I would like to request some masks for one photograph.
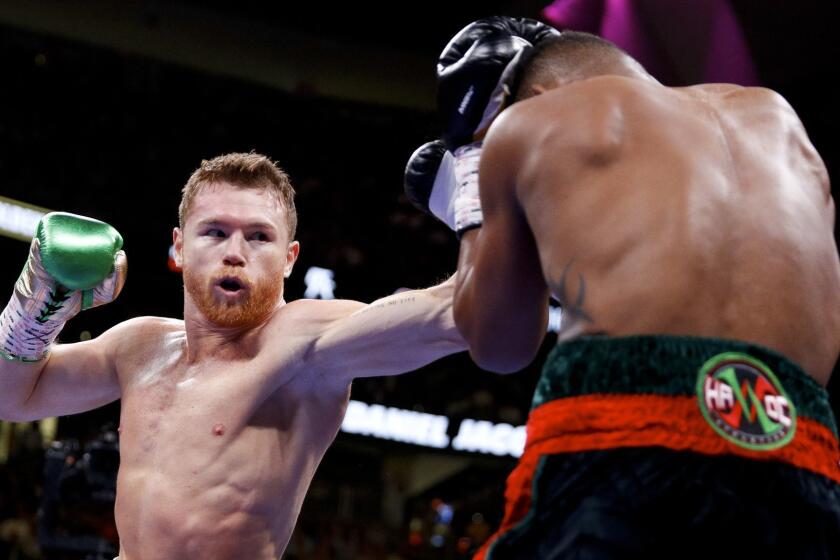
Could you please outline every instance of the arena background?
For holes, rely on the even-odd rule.
[[[182,280],[166,264],[182,184],[202,159],[230,151],[257,151],[269,155],[290,173],[298,193],[300,260],[287,286],[287,300],[304,297],[306,271],[314,266],[332,270],[336,297],[370,301],[404,287],[426,287],[454,272],[458,246],[449,231],[412,208],[401,192],[404,163],[415,147],[439,134],[434,112],[434,65],[439,52],[454,33],[475,18],[498,14],[539,18],[547,2],[513,1],[399,3],[389,8],[360,4],[299,4],[209,1],[137,2],[111,0],[71,3],[53,1],[0,3],[0,196],[37,206],[93,216],[111,223],[123,233],[130,266],[129,282],[117,303],[79,315],[62,332],[64,343],[99,334],[115,323],[138,315],[182,316]],[[503,480],[515,463],[516,428],[525,422],[538,367],[505,377],[480,371],[463,353],[401,377],[358,380],[353,385],[354,425],[340,434],[320,467],[285,559],[380,559],[467,558],[501,517]],[[712,48],[715,10],[731,9],[752,63],[743,78],[780,91],[800,114],[836,185],[838,174],[838,49],[828,2],[666,0],[561,0],[553,6],[577,13],[589,24],[617,6],[629,12],[662,81],[671,86],[702,82],[722,54]],[[111,510],[118,403],[90,413],[37,424],[3,424],[0,433],[0,558],[109,558],[116,541]],[[27,255],[27,243],[0,236],[0,283],[9,293]],[[409,428],[446,418],[450,443],[431,447]],[[377,404],[436,416],[423,416],[368,406]],[[473,430],[456,446],[454,439],[468,428]],[[549,332],[543,351],[556,340]],[[837,390],[830,387],[837,411]]]

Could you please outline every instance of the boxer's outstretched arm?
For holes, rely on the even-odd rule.
[[[504,113],[494,124],[484,143],[479,172],[479,186],[484,222],[483,227],[465,232],[461,240],[454,306],[454,316],[458,328],[469,344],[471,357],[482,368],[501,373],[515,372],[528,365],[536,355],[547,329],[549,292],[543,274],[535,241],[516,196],[515,178],[519,165],[518,145],[515,137],[514,124]]]
[[[307,350],[305,361],[315,369],[339,381],[360,377],[393,375],[409,372],[447,355],[466,350],[466,344],[456,329],[452,313],[452,300],[454,288],[454,277],[441,284],[427,289],[403,291],[367,304],[350,301],[322,302],[325,307],[329,304],[329,320]]]

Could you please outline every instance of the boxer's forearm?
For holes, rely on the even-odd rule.
[[[379,356],[373,359],[376,363],[382,360],[380,372],[360,373],[364,375],[389,375],[403,373],[416,369],[444,356],[467,349],[466,343],[455,326],[452,308],[455,278],[428,289],[404,291],[378,300],[361,310],[347,326],[351,328],[357,318],[359,328],[370,331],[376,338]]]
[[[311,355],[319,362],[318,369],[351,378],[400,374],[414,370],[447,355],[466,350],[466,344],[455,326],[452,311],[454,278],[428,289],[405,291],[377,300],[334,322],[318,341]]]
[[[526,254],[529,248],[506,245],[504,240],[487,239],[495,234],[485,226],[467,232],[462,236],[453,308],[456,325],[468,343],[471,357],[481,368],[500,373],[509,373],[522,369],[532,360],[540,346],[546,329],[548,293],[535,255]]]

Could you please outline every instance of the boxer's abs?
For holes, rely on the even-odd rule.
[[[204,373],[193,380],[179,381],[178,369],[148,374],[124,390],[121,419],[121,458],[115,514],[121,541],[121,560],[141,560],[149,558],[266,559],[279,558],[290,537],[307,488],[330,438],[321,434],[310,437],[308,412],[280,395],[260,402],[259,385],[252,376],[254,368],[239,367],[215,373]]]
[[[739,339],[760,343],[784,353],[825,384],[840,348],[840,268],[832,234],[833,211],[820,165],[807,140],[771,93],[742,89],[723,96],[701,90],[680,93],[662,88],[658,97],[629,96],[611,108],[616,120],[608,124],[617,137],[599,158],[590,156],[599,147],[581,146],[582,157],[576,169],[551,169],[557,158],[544,157],[524,176],[534,178],[518,186],[520,199],[536,238],[543,268],[552,290],[565,306],[563,337],[569,338],[588,333],[602,333],[614,336],[657,333]],[[570,177],[574,180],[559,194],[550,177]],[[551,135],[535,148],[549,153],[569,146],[552,146]],[[555,122],[569,123],[556,114]]]

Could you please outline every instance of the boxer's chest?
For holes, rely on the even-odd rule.
[[[139,453],[149,458],[163,448],[203,450],[209,452],[216,448],[228,447],[246,432],[249,425],[269,398],[267,394],[271,372],[262,369],[259,363],[249,362],[212,364],[197,368],[188,368],[175,364],[159,364],[142,372],[131,386],[126,388],[123,395],[120,428],[120,437],[123,454]]]

